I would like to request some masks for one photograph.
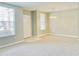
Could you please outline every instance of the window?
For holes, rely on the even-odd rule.
[[[11,36],[11,35],[15,35],[15,31],[14,20],[14,9],[1,6],[0,7],[0,37]]]
[[[41,12],[40,17],[40,30],[45,30],[46,29],[46,25],[45,16],[46,18],[45,14],[42,14]]]

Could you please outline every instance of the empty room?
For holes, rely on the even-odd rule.
[[[0,56],[79,56],[79,3],[77,2],[0,2]]]

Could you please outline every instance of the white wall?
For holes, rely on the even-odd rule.
[[[50,29],[53,34],[70,35],[70,36],[79,36],[79,28],[78,25],[79,25],[78,22],[79,22],[79,9],[73,9],[73,10],[64,10],[65,11],[55,12],[50,15],[52,17],[52,16],[55,16],[55,17],[50,19],[50,23],[51,25],[50,25]],[[56,17],[56,18],[55,18]]]

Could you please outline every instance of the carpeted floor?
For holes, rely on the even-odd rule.
[[[41,39],[33,42],[29,42],[28,44],[27,39],[25,39],[25,42],[19,44],[9,47],[1,49],[0,50],[0,55],[5,56],[79,56],[79,40],[74,38],[61,37],[55,36],[47,36],[39,38],[36,39]],[[30,38],[33,39],[35,38]]]

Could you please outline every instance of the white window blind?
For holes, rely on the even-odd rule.
[[[45,14],[41,13],[40,16],[40,30],[45,30],[46,28],[46,21],[45,16],[46,18]]]
[[[15,35],[15,28],[14,23],[15,23],[14,19],[15,17],[14,16],[15,12],[14,14],[14,9],[6,7],[0,6],[0,37],[11,36],[11,35]]]

